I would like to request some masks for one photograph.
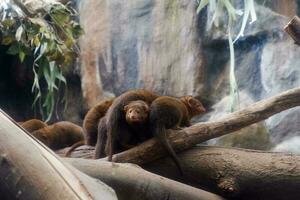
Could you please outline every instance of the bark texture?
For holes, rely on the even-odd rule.
[[[49,149],[30,135],[25,132],[25,130],[20,127],[1,110],[0,111],[0,195],[0,199],[33,199],[31,200],[40,199],[54,200],[61,199],[69,200],[84,199],[97,199],[101,197],[105,197],[104,199],[112,200],[116,198],[114,191],[106,185],[88,177],[77,171],[73,171],[71,167],[65,164]]]
[[[133,164],[119,164],[96,160],[92,160],[68,158],[67,161],[81,171],[92,177],[97,178],[104,182],[116,190],[119,200],[155,200],[159,199],[178,200],[219,200],[224,199],[219,196],[184,184],[159,176],[148,172]]]
[[[157,161],[143,166],[145,169],[157,174],[180,181],[198,188],[203,188],[229,199],[241,199],[245,200],[262,199],[282,200],[291,199],[298,199],[300,195],[300,155],[289,153],[267,152],[233,148],[227,148],[207,146],[202,146],[193,148],[178,155],[185,173],[186,177],[182,178],[178,175],[178,171],[175,165],[168,158],[161,159]]]
[[[182,165],[185,176],[181,177],[178,172],[178,170],[170,158],[165,158],[146,164],[142,165],[143,168],[156,174],[199,188],[204,189],[222,196],[229,199],[241,199],[245,200],[262,199],[262,200],[269,199],[276,200],[297,199],[300,195],[300,155],[289,153],[270,152],[233,148],[228,148],[208,146],[198,146],[178,154],[179,159]],[[91,168],[95,165],[89,160],[84,161],[76,159],[72,160],[71,164],[86,173],[86,169]],[[99,166],[90,176],[95,177],[94,174],[106,174],[101,176],[109,176],[107,171],[103,172],[102,170],[104,162],[99,162]],[[80,165],[90,165],[83,169],[77,166],[77,161]],[[93,150],[90,149],[83,152],[92,154]],[[83,146],[76,156],[85,148]],[[102,180],[109,185],[111,185],[104,179]]]

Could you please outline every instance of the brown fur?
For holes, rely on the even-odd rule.
[[[97,141],[98,130],[97,132],[99,120],[103,117],[104,117],[107,111],[112,104],[115,98],[111,98],[113,99],[101,101],[96,105],[89,110],[84,119],[83,124],[83,128],[85,135],[85,143],[86,145],[95,146]]]
[[[65,155],[67,157],[71,155],[71,154],[76,148],[80,146],[85,145],[95,146],[97,141],[98,133],[98,124],[100,119],[105,116],[106,113],[109,108],[113,102],[115,98],[111,98],[113,99],[105,100],[101,101],[89,110],[85,116],[83,123],[83,127],[84,135],[85,136],[84,140],[76,143],[72,145],[70,149],[69,148]]]
[[[149,106],[146,102],[139,100],[135,101],[133,101],[128,104],[129,105],[124,106],[124,110],[126,118],[126,122],[130,125],[134,127],[136,125],[144,124],[148,120],[149,110]]]
[[[69,157],[71,154],[77,147],[82,146],[86,144],[85,141],[86,140],[82,140],[80,141],[79,141],[75,143],[69,148],[65,154],[65,157]]]
[[[107,118],[105,117],[104,117],[100,119],[98,126],[98,134],[97,141],[95,149],[95,153],[94,158],[97,159],[105,157],[105,155],[108,153],[106,152],[105,151],[105,147],[107,146],[106,141],[107,143],[107,126],[106,122]]]
[[[32,133],[33,137],[34,136],[50,148],[55,150],[69,146],[73,145],[75,143],[84,139],[83,130],[80,126],[77,125],[70,122],[65,121],[61,121],[33,132]]]
[[[29,120],[28,120],[24,122],[19,122],[20,125],[26,130],[31,133],[34,131],[38,130],[38,129],[46,127],[47,125],[46,123],[40,120],[36,119],[31,119]]]
[[[124,106],[125,121],[127,122],[122,125],[122,133],[117,136],[115,143],[115,147],[114,151],[117,152],[123,151],[129,149],[133,147],[139,143],[149,138],[146,133],[146,129],[148,122],[149,110],[149,106],[146,102],[139,100],[133,101]],[[95,155],[95,159],[105,157],[105,155],[108,155],[108,145],[106,145],[107,139],[107,126],[106,122],[107,118],[105,117],[100,120],[98,128],[98,139],[96,147]]]
[[[175,152],[169,142],[167,136],[167,129],[174,129],[180,127],[190,126],[190,120],[193,116],[198,115],[206,111],[205,110],[201,103],[196,99],[190,96],[186,96],[179,99],[177,98],[166,96],[161,96],[152,102],[150,109],[150,114],[149,119],[150,127],[151,131],[156,137],[164,146],[168,152],[178,168],[182,175],[183,173],[181,166]]]
[[[112,162],[112,156],[118,146],[122,146],[123,142],[125,147],[129,143],[124,142],[124,139],[131,141],[129,144],[135,142],[132,142],[133,138],[135,140],[139,138],[135,136],[136,131],[132,130],[132,126],[129,125],[126,121],[126,113],[124,113],[124,110],[128,104],[133,101],[141,100],[145,102],[145,103],[149,105],[159,96],[154,93],[143,89],[133,90],[128,91],[117,97],[107,112],[105,119],[102,120],[101,124],[99,123],[99,127],[102,125],[101,129],[99,128],[98,139],[99,144],[96,145],[96,151],[95,158],[104,155],[104,148],[108,156],[108,160]],[[107,137],[105,145],[104,141],[99,139]]]

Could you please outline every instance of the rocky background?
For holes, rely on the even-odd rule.
[[[193,0],[131,0],[126,2],[119,0],[76,0],[80,16],[80,21],[85,31],[85,35],[80,40],[81,53],[78,70],[74,72],[69,72],[68,77],[72,77],[69,86],[69,107],[63,114],[63,118],[80,124],[85,110],[93,105],[98,101],[134,88],[143,88],[152,90],[161,94],[177,96],[188,95],[194,95],[203,101],[209,112],[195,121],[204,121],[217,119],[228,112],[229,102],[229,50],[225,29],[210,29],[211,15],[208,9],[204,9],[198,16],[196,12],[197,2]],[[236,76],[240,93],[240,107],[242,108],[252,103],[300,85],[300,47],[295,45],[283,29],[290,18],[300,12],[300,1],[290,0],[257,0],[255,6],[258,18],[256,22],[246,27],[245,36],[235,43],[236,65]],[[208,143],[212,144],[256,149],[288,151],[300,152],[300,111],[298,107],[278,114],[263,122],[256,124],[237,132]],[[14,116],[24,115],[23,110],[14,111],[12,102],[8,105],[2,100],[7,98],[1,95],[0,102]],[[235,28],[237,33],[241,24],[238,22]],[[242,1],[238,1],[237,6],[242,6]],[[26,108],[32,105],[27,101]]]

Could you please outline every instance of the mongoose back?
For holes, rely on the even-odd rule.
[[[85,136],[85,143],[86,145],[95,146],[97,141],[97,137],[98,131],[97,132],[99,120],[103,117],[104,117],[107,111],[112,104],[114,100],[114,98],[111,99],[102,101],[101,101],[89,110],[84,119],[83,124],[83,128]]]
[[[47,125],[46,123],[40,120],[36,119],[31,119],[29,120],[28,120],[24,122],[19,122],[20,125],[26,130],[31,133],[34,131],[38,130],[38,129],[46,127]]]
[[[83,122],[84,140],[78,142],[72,145],[71,147],[65,154],[66,157],[70,156],[73,151],[78,147],[84,145],[86,145],[95,146],[97,141],[98,133],[98,125],[101,118],[104,117],[108,109],[111,105],[115,98],[110,98],[112,99],[100,101],[99,103],[98,103],[88,111],[84,118]]]
[[[149,119],[150,127],[151,131],[160,142],[161,142],[168,152],[182,175],[183,173],[182,168],[177,157],[175,152],[169,142],[167,135],[167,129],[174,129],[180,127],[190,126],[190,120],[193,116],[198,115],[206,111],[201,103],[201,102],[191,96],[185,96],[181,98],[177,98],[166,96],[161,96],[152,102],[150,109],[150,114]]]
[[[83,133],[83,129],[79,126],[73,123],[65,121],[61,121],[40,129],[36,131],[32,132],[32,135],[41,141],[47,146],[52,149],[55,150],[69,146],[70,146],[75,143],[84,139]]]

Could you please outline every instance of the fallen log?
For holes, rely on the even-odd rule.
[[[181,178],[178,174],[178,170],[168,157],[142,166],[147,170],[152,172],[193,186],[198,188],[202,188],[222,196],[229,199],[241,199],[245,200],[262,199],[282,200],[291,199],[299,199],[300,193],[300,155],[289,153],[270,152],[250,150],[234,148],[227,148],[207,146],[195,147],[178,155],[187,178]]]
[[[103,161],[82,159],[66,158],[65,160],[81,171],[90,176],[99,179],[111,187],[114,188],[118,196],[119,200],[150,200],[165,199],[188,200],[221,200],[224,198],[206,191],[195,188],[169,179],[150,173],[133,164],[120,164]]]
[[[98,180],[91,178],[68,165],[67,165],[49,149],[40,142],[34,138],[9,117],[0,109],[0,199],[6,200],[19,199],[40,199],[55,200],[60,199],[69,200],[98,199],[102,198],[110,200],[117,199],[113,190]]]
[[[289,153],[270,152],[233,148],[228,148],[208,146],[198,146],[178,154],[181,163],[186,176],[182,177],[178,174],[178,170],[170,158],[163,158],[141,166],[146,170],[177,181],[218,194],[225,198],[232,199],[241,199],[245,200],[262,199],[282,200],[291,199],[297,199],[300,195],[300,155]],[[126,184],[135,184],[139,185],[141,180],[148,179],[148,175],[136,176],[131,168],[119,167],[124,165],[113,164],[116,169],[128,174],[130,181],[122,175],[115,175],[115,169],[110,167],[112,166],[103,161],[96,161],[84,159],[73,158],[72,160],[67,159],[72,165],[93,177],[102,180],[107,184],[114,188],[113,183],[119,181],[127,187],[133,188],[136,186],[126,186]],[[116,188],[123,188],[123,185]],[[135,179],[138,179],[137,183]]]

